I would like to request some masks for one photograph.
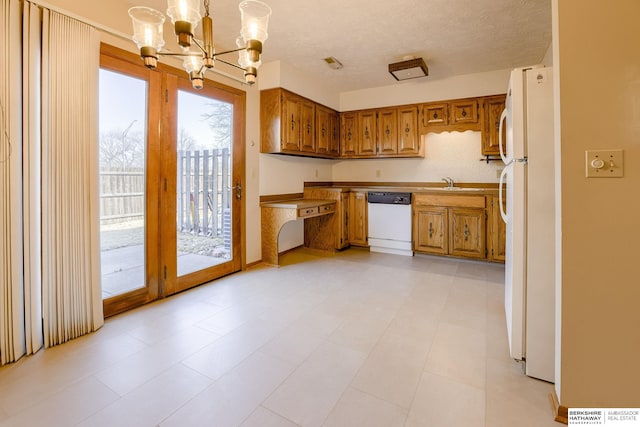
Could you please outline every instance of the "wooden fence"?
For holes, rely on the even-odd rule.
[[[102,223],[111,223],[143,218],[144,214],[144,194],[145,180],[144,171],[140,168],[114,168],[109,170],[100,170],[100,219]]]
[[[228,148],[210,150],[178,151],[177,168],[178,181],[177,186],[178,231],[214,237],[223,235],[224,222],[224,215],[229,212],[231,191],[230,184],[230,153]]]
[[[179,151],[177,158],[177,227],[179,231],[206,236],[216,237],[225,234],[224,229],[230,228],[230,153],[228,148],[209,150]],[[100,170],[100,218],[102,222],[115,222],[143,218],[145,206],[144,201],[144,192],[145,180],[144,171],[139,168]]]

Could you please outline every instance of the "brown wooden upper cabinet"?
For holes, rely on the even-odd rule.
[[[481,106],[479,98],[468,98],[422,104],[421,109],[422,113],[421,133],[451,131],[481,130],[481,121],[480,116]]]
[[[499,134],[500,118],[505,106],[506,94],[493,96],[483,98],[483,115],[482,138],[482,155],[499,155]],[[505,148],[506,138],[506,130],[503,128],[502,136],[503,148]]]
[[[418,129],[418,106],[409,106],[407,107],[398,107],[397,112],[398,122],[397,155],[416,155],[420,154],[424,155],[424,151],[420,152],[420,137]]]
[[[449,105],[446,103],[430,103],[422,105],[422,115],[423,119],[422,124],[422,128],[433,128],[441,126],[445,126],[449,125]]]
[[[283,150],[294,151],[300,151],[301,145],[300,135],[301,123],[301,100],[296,96],[286,93],[281,94],[282,102],[282,124],[283,128],[281,145]]]
[[[321,105],[316,104],[315,128],[316,132],[316,153],[321,154],[336,156],[340,154],[339,145],[340,136],[339,121],[339,114],[335,111]]]
[[[357,156],[361,157],[370,156],[377,156],[377,110],[367,110],[358,112],[358,127],[359,131],[356,143],[357,150],[356,151]]]
[[[393,107],[371,110],[361,110],[356,112],[342,113],[341,118],[343,122],[342,156],[359,158],[374,157],[423,157],[425,151],[421,149],[420,136],[418,130],[418,106],[403,106],[401,107]],[[349,139],[349,130],[354,130],[355,143]],[[355,147],[355,155],[347,149],[352,143]],[[356,124],[350,122],[355,116]]]
[[[339,147],[338,125],[339,121],[337,112],[279,87],[261,91],[260,97],[261,137],[261,153],[278,153],[328,157],[338,155]]]
[[[382,109],[378,111],[378,127],[377,134],[379,146],[379,153],[386,155],[395,155],[398,151],[398,136],[397,131],[398,127],[397,122],[398,124],[396,109],[392,108],[388,108],[386,109]]]
[[[315,115],[315,104],[312,102],[305,99],[300,99],[301,119],[300,136],[301,144],[301,151],[305,152],[314,153],[316,152],[316,138]]]
[[[355,156],[357,153],[356,143],[358,131],[358,116],[356,112],[340,113],[341,131],[340,145],[341,151],[341,156]]]
[[[405,105],[345,112],[340,113],[282,88],[276,88],[261,91],[261,153],[278,153],[327,158],[374,158],[424,157],[425,148],[422,140],[428,132],[459,131],[482,131],[482,155],[495,155],[499,153],[498,138],[499,119],[505,104],[505,95],[458,99],[426,103],[419,105]]]

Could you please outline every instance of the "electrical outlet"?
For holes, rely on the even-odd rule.
[[[318,169],[315,169],[315,177],[318,177],[319,175]]]
[[[587,150],[585,153],[585,176],[591,178],[600,178],[623,177],[623,150],[619,149],[615,149],[613,150]]]
[[[501,167],[501,169],[497,169],[496,172],[496,178],[500,178],[503,170]]]
[[[381,170],[376,170],[376,178],[380,178],[381,176]]]

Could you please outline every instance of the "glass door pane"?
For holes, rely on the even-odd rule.
[[[109,298],[145,287],[145,188],[146,178],[145,173],[147,113],[147,81],[101,68],[99,76],[99,155],[100,203],[100,232],[102,287],[103,299]]]
[[[233,104],[182,90],[178,90],[176,181],[177,273],[179,277],[210,268],[231,261],[233,255],[231,190],[233,173],[232,169],[233,123]]]

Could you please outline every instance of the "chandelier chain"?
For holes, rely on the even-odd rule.
[[[204,0],[205,16],[209,16],[209,5],[210,1],[208,0]]]

